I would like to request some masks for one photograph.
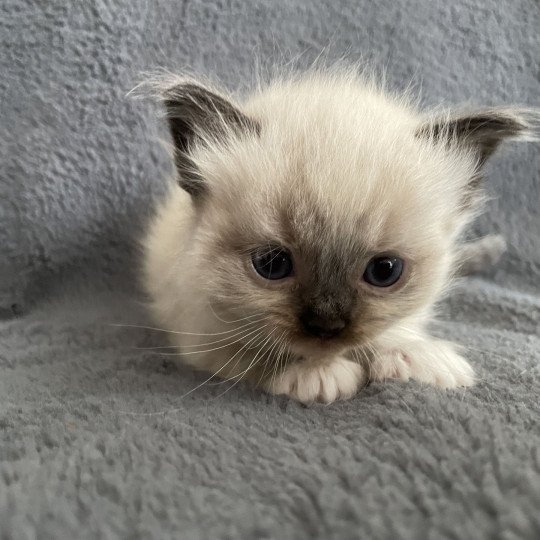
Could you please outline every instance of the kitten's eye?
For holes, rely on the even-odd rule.
[[[396,283],[400,278],[402,274],[404,265],[403,260],[397,257],[385,256],[373,258],[368,264],[365,270],[363,277],[366,282],[377,287],[388,287]]]
[[[283,248],[276,247],[271,249],[263,248],[257,251],[252,254],[252,264],[259,275],[268,280],[278,280],[289,276],[292,272],[293,266],[290,254]]]

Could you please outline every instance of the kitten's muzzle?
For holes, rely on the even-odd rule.
[[[319,315],[311,310],[307,310],[301,314],[299,318],[304,332],[309,335],[323,339],[329,339],[339,336],[346,327],[348,323],[344,318],[338,317],[327,317]]]

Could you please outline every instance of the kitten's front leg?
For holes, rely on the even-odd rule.
[[[367,375],[365,369],[359,364],[341,356],[337,356],[329,359],[314,361],[307,359],[298,361],[290,364],[276,377],[266,383],[264,388],[269,392],[275,394],[285,394],[303,403],[323,402],[328,404],[340,399],[347,399],[353,396],[367,381]]]
[[[414,339],[410,338],[405,331],[393,331],[379,338],[372,350],[369,373],[370,380],[378,381],[393,378],[404,380],[413,379],[444,388],[453,388],[463,386],[470,386],[474,384],[474,371],[466,360],[456,352],[456,345],[449,342],[418,333]]]

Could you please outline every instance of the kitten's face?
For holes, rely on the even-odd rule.
[[[510,111],[493,109],[467,115],[426,119],[407,104],[359,81],[357,77],[346,73],[342,75],[314,75],[288,83],[279,83],[260,93],[239,108],[220,95],[189,81],[178,81],[163,90],[175,147],[180,184],[192,197],[196,214],[192,253],[196,279],[213,304],[234,319],[248,317],[259,320],[273,340],[286,340],[295,353],[313,356],[338,353],[365,343],[388,327],[431,306],[446,283],[452,261],[455,238],[468,221],[479,169],[503,138],[517,135],[526,128],[521,119]]]
[[[394,323],[413,314],[432,301],[445,282],[451,260],[452,226],[453,214],[447,200],[428,188],[422,178],[435,175],[441,183],[446,180],[434,162],[414,166],[421,154],[421,145],[410,161],[396,165],[391,156],[380,157],[378,170],[358,162],[355,168],[335,168],[340,156],[332,156],[337,147],[319,148],[318,159],[314,153],[304,163],[287,151],[279,156],[262,134],[257,144],[242,143],[226,155],[207,157],[206,177],[215,179],[214,188],[201,206],[197,238],[200,243],[199,274],[211,299],[233,319],[249,316],[262,319],[272,337],[286,339],[295,353],[313,356],[338,353],[363,344]],[[304,157],[315,151],[314,146],[304,144],[300,154]],[[299,148],[294,143],[285,148]]]

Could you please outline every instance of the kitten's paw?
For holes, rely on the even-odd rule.
[[[381,352],[372,367],[372,379],[377,380],[382,380],[390,378],[397,378],[403,380],[413,379],[436,386],[444,388],[466,387],[475,384],[474,371],[466,360],[455,351],[453,345],[443,341],[420,341],[409,343],[399,348]]]
[[[323,402],[328,404],[339,399],[347,399],[353,396],[366,381],[366,374],[361,365],[342,357],[336,357],[324,363],[312,364],[308,361],[299,362],[289,366],[274,380],[266,386],[266,390],[274,394],[285,394],[303,403]]]

